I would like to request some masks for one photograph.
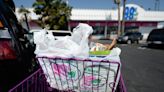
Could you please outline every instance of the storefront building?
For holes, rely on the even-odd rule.
[[[79,24],[77,23],[87,23],[93,27],[94,31],[93,35],[98,35],[101,37],[112,37],[112,36],[117,34],[118,30],[118,10],[116,9],[77,9],[73,8],[72,10],[72,14],[70,18],[69,23],[68,25],[70,30],[71,30]],[[141,7],[139,5],[133,4],[128,4],[126,5],[125,14],[125,18],[124,16],[125,22],[125,32],[130,31],[137,31],[141,32],[144,36],[144,39],[146,39],[150,31],[155,28],[163,27],[164,23],[164,11],[159,11],[145,10]],[[39,16],[34,13],[32,8],[28,9],[30,10],[29,19],[33,21],[38,19]],[[120,7],[121,20],[122,20],[123,8],[124,7]],[[21,19],[21,15],[17,12],[16,13],[18,19]],[[38,28],[34,26],[34,22],[32,22],[31,25],[32,25],[31,28]],[[18,11],[18,10],[19,9],[15,10]]]
[[[83,23],[87,23],[93,27],[94,29],[94,34],[96,35],[100,35],[106,37],[110,37],[113,35],[117,34],[118,26],[118,10],[114,9],[110,10],[94,9],[72,9],[72,14],[71,18],[69,22],[69,26],[71,29],[75,27],[78,23],[82,22]],[[150,31],[155,28],[159,27],[163,27],[164,17],[164,11],[157,11],[145,10],[141,7],[137,5],[133,4],[127,4],[125,10],[125,15],[124,20],[125,18],[125,32],[130,31],[139,31],[144,35],[144,39],[146,39]],[[123,9],[122,6],[120,10],[121,16],[121,21],[122,19],[122,15]]]

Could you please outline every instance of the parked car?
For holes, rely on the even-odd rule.
[[[55,40],[62,38],[66,36],[71,36],[72,34],[72,32],[71,31],[67,31],[55,30],[47,30],[47,31],[48,34],[52,34],[54,36]],[[29,40],[32,45],[34,45],[34,38],[33,37],[35,32],[38,32],[44,30],[42,29],[34,29],[30,30],[28,34],[26,34],[27,39]]]
[[[149,47],[156,46],[164,46],[164,28],[160,29],[156,29],[152,30],[148,36],[147,41]]]
[[[10,35],[8,31],[8,29],[5,29],[1,28],[0,31],[0,60],[11,60],[16,59],[16,54],[12,45],[13,45],[11,36]]]
[[[27,31],[20,25],[14,12],[15,10],[15,6],[12,0],[0,0],[0,74],[1,72],[0,81],[0,92],[7,92],[9,88],[10,88],[18,82],[23,79],[31,73],[32,73],[32,69],[34,72],[34,64],[36,67],[36,62],[34,62],[35,56],[33,52],[34,52],[34,50],[27,39],[24,35]]]
[[[125,43],[130,44],[135,42],[139,43],[140,40],[142,40],[143,36],[140,32],[126,32],[125,34],[119,37],[118,36],[118,40],[117,38],[118,43]]]
[[[64,37],[67,36],[71,36],[72,35],[71,31],[67,31],[55,30],[49,30],[49,32],[53,32],[52,33],[55,38],[55,39],[59,39]]]

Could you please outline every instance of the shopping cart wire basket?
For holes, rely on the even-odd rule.
[[[42,69],[40,68],[32,74],[26,78],[21,82],[9,90],[8,92],[49,92],[47,87],[48,85],[46,81],[45,82],[45,77],[43,75]]]
[[[57,58],[41,57],[37,57],[38,60],[41,66],[41,69],[40,69],[26,79],[16,86],[9,91],[10,92],[54,92],[58,91],[77,92],[115,92],[113,91],[120,92],[126,92],[126,88],[123,81],[122,76],[121,77],[119,73],[120,71],[120,63],[112,61],[104,60],[93,60],[85,59],[87,60],[82,59],[68,58],[63,58],[55,57]],[[118,81],[116,80],[119,79]]]
[[[118,74],[119,74],[120,67],[120,63],[118,62],[114,62],[106,60],[95,60],[85,59],[67,58],[58,58],[60,57],[52,58],[42,57],[38,57],[38,60],[42,68],[45,75],[46,75],[47,81],[53,89],[54,88],[55,88],[59,90],[72,91],[95,91],[99,90],[105,92],[109,91],[113,92],[115,89],[117,84],[117,79],[119,78]]]

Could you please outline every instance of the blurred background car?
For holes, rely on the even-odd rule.
[[[164,28],[160,29],[153,29],[148,36],[147,41],[148,46],[150,47],[157,46],[161,46],[162,47],[163,46],[164,48]]]
[[[120,43],[125,43],[130,44],[135,42],[139,43],[140,40],[142,40],[143,36],[140,32],[126,32],[126,33],[119,37],[118,36],[117,42]]]
[[[59,39],[60,39],[66,36],[71,36],[72,34],[72,32],[71,31],[67,31],[55,30],[50,30],[47,32],[52,32],[52,33],[56,40]]]
[[[66,36],[71,36],[72,34],[72,32],[67,30],[62,31],[60,30],[46,30],[48,34],[50,34],[54,36],[55,40],[60,39]],[[29,41],[31,45],[35,48],[34,39],[34,34],[43,30],[44,29],[32,29],[34,30],[30,30],[28,34],[25,34],[25,35]]]

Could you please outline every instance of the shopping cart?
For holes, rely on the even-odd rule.
[[[61,58],[57,57],[53,58],[45,57],[37,57],[38,60],[41,66],[41,68],[17,85],[10,90],[8,91],[11,92],[56,92],[60,91],[65,92],[115,92],[126,92],[126,88],[121,74],[120,71],[120,63],[112,61],[104,60],[93,60],[85,59],[87,60],[82,59],[68,58]]]

